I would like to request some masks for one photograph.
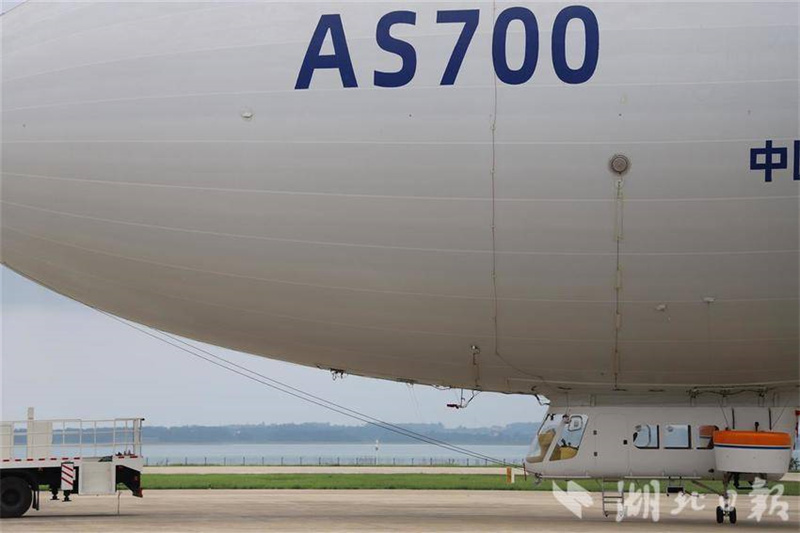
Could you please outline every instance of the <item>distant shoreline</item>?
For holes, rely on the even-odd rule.
[[[251,441],[188,441],[184,442],[176,441],[151,441],[143,440],[142,445],[174,446],[199,445],[218,445],[222,446],[251,445],[362,445],[373,446],[376,441],[269,441],[265,442]],[[523,442],[486,442],[468,441],[448,440],[446,443],[459,446],[473,445],[488,446],[529,446],[530,440]],[[395,441],[380,441],[380,445],[405,446],[429,446],[430,444],[418,441],[401,442]]]
[[[304,444],[327,445],[367,445],[375,443],[404,445],[440,441],[460,445],[496,445],[503,446],[528,445],[538,431],[539,423],[515,423],[500,427],[447,428],[440,424],[391,424],[396,428],[402,428],[407,434],[399,434],[394,430],[369,425],[355,426],[346,426],[316,423],[298,424],[273,424],[213,426],[182,426],[178,427],[148,426],[143,427],[143,444],[148,445],[220,445],[224,446],[243,445],[299,445]]]

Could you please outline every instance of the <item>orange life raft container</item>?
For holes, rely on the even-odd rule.
[[[792,447],[791,438],[788,433],[778,432],[761,432],[751,431],[726,430],[713,432],[713,441],[715,446],[731,447],[755,447],[759,448],[766,447]]]
[[[765,432],[730,430],[713,432],[713,439],[717,471],[730,472],[764,474],[783,474],[788,471],[791,455],[792,439],[788,433],[778,432]]]

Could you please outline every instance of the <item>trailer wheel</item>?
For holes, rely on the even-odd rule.
[[[33,497],[32,489],[27,481],[17,476],[0,477],[0,517],[5,518],[14,518],[22,516],[30,507],[32,503]]]

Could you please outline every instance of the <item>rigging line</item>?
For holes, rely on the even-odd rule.
[[[152,334],[127,323],[126,324],[152,337],[162,341],[190,354],[222,368],[284,393],[343,415],[407,437],[418,440],[479,459],[495,462],[493,458],[467,450],[462,449],[446,443],[438,442],[434,439],[405,430],[401,427],[392,428],[390,424],[378,420],[370,421],[368,416],[357,412],[348,413],[349,409],[345,408],[340,409],[330,402],[324,400],[316,401],[305,396],[314,396],[299,390],[297,394],[289,391],[292,387],[272,379],[264,377],[265,380],[274,381],[280,385],[275,385],[233,369],[225,364],[240,366],[217,356],[212,356],[220,360],[223,364],[214,361]],[[244,371],[258,375],[258,373],[242,367]]]
[[[118,322],[155,339],[170,345],[195,357],[233,373],[278,391],[324,408],[331,411],[406,437],[417,440],[477,459],[503,466],[513,466],[501,460],[429,437],[387,422],[384,422],[364,414],[338,405],[267,377],[189,344],[174,338],[168,334],[160,331],[177,342],[172,342],[155,334],[154,330],[150,331],[99,309],[101,313]],[[216,359],[224,362],[224,364],[199,354],[178,344],[178,342],[205,353]],[[255,377],[247,373],[254,374],[260,377]]]
[[[500,353],[499,346],[499,301],[497,279],[497,265],[496,196],[496,173],[497,151],[496,133],[498,118],[498,79],[496,73],[493,73],[493,108],[491,128],[491,167],[490,171],[491,187],[491,236],[492,246],[491,250],[492,258],[491,275],[493,308],[492,312],[493,330],[493,354],[510,368],[524,375],[544,381],[542,377],[528,373],[507,361]],[[496,20],[497,1],[493,0],[492,5],[493,20]]]
[[[359,420],[367,419],[371,420],[385,429],[396,432],[400,432],[407,437],[419,440],[423,439],[427,443],[439,446],[485,460],[497,461],[489,456],[439,440],[403,427],[387,422],[320,397],[264,375],[222,357],[179,338],[167,332],[158,331],[163,335],[178,343],[182,344],[192,349],[199,351],[224,363],[235,367],[266,380],[318,401],[334,407],[341,414],[346,414],[338,410],[347,411],[357,416]]]
[[[615,307],[614,328],[614,342],[612,358],[612,368],[614,387],[616,390],[619,386],[620,362],[620,332],[622,325],[622,242],[624,234],[624,191],[623,193],[624,180],[621,175],[615,182],[615,259],[615,271],[614,302]]]
[[[491,129],[491,169],[490,173],[491,185],[491,229],[492,251],[492,270],[491,274],[492,280],[493,314],[493,349],[494,355],[502,359],[499,353],[499,313],[497,279],[497,257],[496,234],[496,136],[498,105],[498,81],[496,73],[493,72],[493,107]],[[496,0],[492,1],[492,14],[493,20],[496,20]]]
[[[473,454],[477,454],[484,458],[492,459],[490,457],[468,449],[457,446],[391,423],[387,422],[320,397],[264,375],[229,360],[166,332],[160,331],[158,332],[176,342],[182,344],[192,349],[199,351],[224,363],[233,366],[276,384],[313,399],[335,407],[335,408],[350,412],[358,416],[373,420],[375,422],[402,432],[408,436],[414,436],[417,438],[427,439],[431,444],[439,444],[447,446],[454,449],[457,448]]]
[[[414,388],[414,383],[407,383],[406,388],[413,402],[418,423],[422,424],[423,420]]]
[[[777,424],[781,419],[784,413],[790,404],[787,402],[783,407],[780,412],[778,417],[773,423],[773,427],[777,425]]]
[[[498,118],[498,76],[493,71],[493,109],[491,127],[491,168],[490,172],[491,184],[491,236],[492,246],[491,250],[492,262],[491,270],[492,284],[492,294],[493,308],[492,312],[493,332],[493,354],[510,368],[523,375],[536,379],[547,385],[547,381],[540,375],[532,374],[514,365],[501,355],[499,348],[499,301],[497,279],[496,202],[496,176],[497,146],[496,133]],[[492,1],[492,18],[496,22],[497,0]],[[478,377],[476,381],[476,389],[480,390],[479,378],[480,374],[478,366]],[[476,356],[474,354],[473,359],[475,366],[479,364]]]
[[[723,404],[725,403],[725,398],[724,396],[720,398],[720,400],[719,405],[726,424],[726,429],[734,429],[731,425],[729,420],[728,419],[727,414],[725,408],[727,407]]]

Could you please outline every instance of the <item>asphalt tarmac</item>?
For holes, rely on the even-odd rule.
[[[592,495],[593,505],[582,509],[582,518],[578,518],[560,504],[551,492],[382,490],[152,490],[141,500],[128,495],[96,497],[76,496],[71,503],[43,500],[41,511],[31,511],[21,519],[3,520],[0,527],[3,532],[131,532],[138,531],[177,532],[300,531],[304,532],[345,531],[459,532],[472,531],[556,531],[560,533],[618,531],[672,532],[731,531],[735,528],[756,531],[797,531],[800,526],[800,497],[783,497],[778,502],[788,506],[787,522],[777,515],[778,508],[770,517],[768,507],[762,522],[747,517],[754,509],[749,498],[741,497],[737,507],[739,522],[734,526],[715,523],[716,497],[707,496],[701,503],[704,510],[693,510],[689,504],[681,513],[673,515],[679,501],[674,497],[659,496],[659,519],[655,523],[651,517],[629,517],[618,523],[613,516],[607,518],[601,513],[598,493]]]

